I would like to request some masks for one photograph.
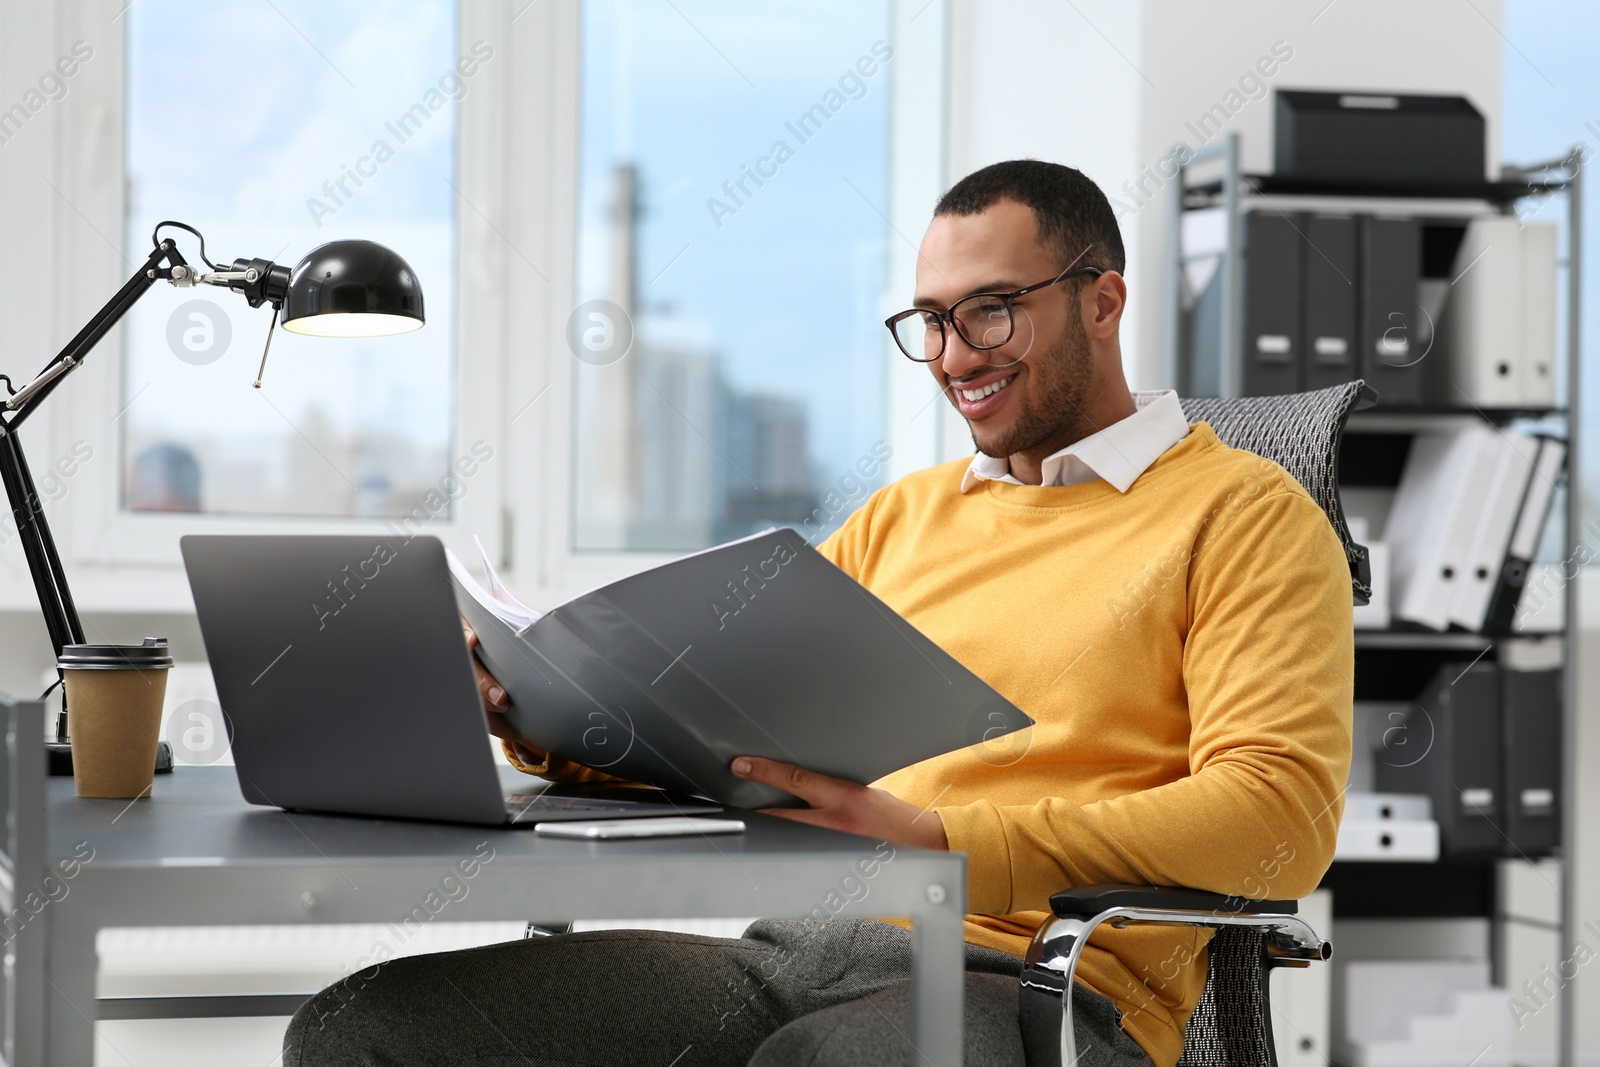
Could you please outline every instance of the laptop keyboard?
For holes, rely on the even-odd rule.
[[[574,811],[613,812],[620,810],[636,810],[647,801],[614,800],[598,798],[579,798],[533,794],[504,794],[507,809],[513,813],[532,812]]]

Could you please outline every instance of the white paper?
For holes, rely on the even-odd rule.
[[[531,626],[542,617],[541,613],[521,602],[505,585],[494,569],[482,545],[475,536],[484,567],[487,590],[471,574],[465,564],[449,549],[445,549],[448,566],[461,585],[487,610],[503,621],[519,634]]]

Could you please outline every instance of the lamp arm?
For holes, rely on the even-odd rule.
[[[46,516],[16,431],[18,427],[103,338],[158,279],[172,280],[175,267],[181,275],[189,269],[171,240],[160,242],[142,266],[33,380],[22,387],[0,407],[0,480],[7,496],[53,648],[58,658],[66,644],[83,643],[86,638]],[[57,742],[66,741],[66,709],[64,700],[56,726]]]
[[[173,268],[186,266],[170,239],[159,244],[137,271],[31,382],[27,383],[0,407],[0,475],[54,649],[58,657],[64,644],[84,642],[83,630],[45,514],[16,430],[73,369],[82,364],[89,351],[109,332],[129,309],[159,278],[170,278]]]
[[[59,384],[63,377],[82,362],[87,355],[157,280],[170,279],[174,267],[188,268],[185,261],[170,239],[157,246],[134,274],[45,367],[34,380],[21,388],[4,405],[10,417],[0,417],[0,434],[14,431]]]
[[[52,645],[58,656],[64,644],[84,642],[82,627],[51,535],[18,436],[7,434],[0,442],[0,478],[12,507],[12,514],[45,620]]]

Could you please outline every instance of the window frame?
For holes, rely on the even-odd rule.
[[[129,570],[144,571],[140,584],[160,608],[184,604],[188,598],[178,554],[178,537],[190,533],[264,533],[389,535],[392,520],[332,517],[166,514],[124,511],[120,500],[124,461],[118,415],[125,404],[125,322],[107,336],[39,414],[52,416],[49,449],[39,448],[39,427],[25,435],[32,464],[40,471],[82,439],[96,454],[75,477],[71,490],[47,513],[79,600],[92,610]],[[44,163],[49,183],[44,192],[55,198],[49,255],[56,292],[55,335],[64,341],[126,281],[146,251],[127,230],[125,189],[127,22],[115,0],[97,0],[56,12],[53,47],[36,54],[63,54],[75,40],[91,40],[95,55],[83,64],[51,119],[67,143],[81,142],[82,152],[54,151]],[[500,553],[500,468],[505,460],[491,406],[467,403],[468,397],[494,395],[504,362],[481,326],[497,293],[461,283],[461,262],[474,251],[461,227],[471,212],[457,200],[457,269],[449,281],[457,296],[453,360],[454,417],[452,459],[482,440],[494,448],[494,455],[451,508],[451,518],[430,521],[424,528],[460,552],[477,533],[492,553]],[[456,183],[468,198],[483,187],[465,161],[473,150],[474,112],[486,108],[492,93],[467,93],[458,106]],[[458,7],[460,41],[469,43],[486,33],[476,5]],[[263,342],[271,311],[258,309]],[[207,219],[176,215],[205,232]],[[483,81],[499,73],[493,63],[483,66]],[[57,347],[37,355],[41,367]],[[238,340],[254,345],[259,338],[248,335]],[[216,301],[241,299],[218,292]],[[126,240],[120,258],[113,249]]]
[[[519,593],[538,606],[552,606],[583,591],[674,558],[672,554],[575,552],[571,545],[574,360],[565,345],[566,318],[576,300],[576,217],[582,13],[577,4],[486,5],[458,3],[460,42],[488,41],[497,51],[458,106],[455,382],[455,456],[483,440],[495,454],[458,502],[451,519],[427,528],[460,553],[478,535]],[[0,188],[18,208],[0,217],[0,240],[32,252],[26,264],[0,264],[0,277],[35,293],[43,276],[50,291],[45,319],[17,332],[13,375],[41,367],[132,273],[105,236],[125,233],[124,122],[126,63],[124,0],[89,0],[55,9],[41,5],[0,17],[0,59],[18,59],[24,71],[86,39],[95,49],[44,123],[34,123],[0,155]],[[130,513],[121,510],[122,455],[112,425],[123,402],[122,327],[117,328],[30,422],[24,438],[36,474],[83,439],[96,451],[47,511],[81,609],[187,612],[193,609],[179,559],[178,537],[190,533],[390,534],[383,520]],[[890,124],[889,281],[884,313],[903,305],[912,289],[916,240],[944,183],[948,0],[893,0]],[[926,373],[899,356],[885,330],[881,357],[888,369],[889,478],[969,450],[953,435]],[[32,584],[13,546],[0,545],[0,605],[31,606]],[[204,231],[206,219],[182,218]]]
[[[550,51],[533,59],[547,64],[548,79],[532,87],[550,95],[519,97],[521,145],[549,143],[554,151],[547,169],[561,178],[544,199],[544,232],[556,236],[549,249],[562,270],[552,277],[543,336],[544,368],[557,404],[545,412],[538,452],[543,458],[522,484],[508,488],[515,530],[512,540],[515,576],[531,594],[554,603],[677,557],[671,553],[574,551],[571,542],[573,507],[571,451],[575,361],[565,347],[566,312],[577,305],[576,279],[582,16],[577,4],[543,12],[540,34]],[[881,318],[908,302],[913,289],[916,246],[935,201],[945,186],[949,0],[892,0],[889,126],[889,203],[881,206],[890,226],[886,292],[880,295]],[[912,365],[901,355],[885,329],[878,357],[887,371],[885,426],[892,453],[885,480],[972,451],[963,423],[956,434],[925,368]],[[540,129],[535,122],[538,114],[557,117],[552,128]]]

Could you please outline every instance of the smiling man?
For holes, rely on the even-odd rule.
[[[1179,885],[1253,898],[1302,896],[1316,886],[1332,857],[1349,761],[1353,663],[1350,584],[1344,556],[1326,516],[1291,477],[1269,461],[1225,447],[1204,423],[1189,427],[1173,393],[1130,394],[1117,335],[1128,300],[1121,235],[1102,191],[1072,168],[1030,160],[994,164],[960,181],[941,199],[918,254],[914,307],[887,320],[902,353],[926,366],[971,427],[976,456],[909,475],[872,496],[820,550],[1037,720],[1032,730],[919,763],[865,787],[763,759],[736,758],[733,772],[793,792],[810,806],[774,813],[899,844],[964,851],[969,858],[965,1063],[1022,1065],[1015,975],[1052,892],[1102,882]],[[909,1064],[909,933],[894,921],[861,918],[825,923],[763,919],[737,940],[625,931],[567,935],[386,964],[349,999],[334,986],[304,1007],[286,1034],[285,1064],[468,1061],[520,1055],[539,1065],[671,1063],[698,1064]],[[1080,1057],[1096,1067],[1173,1067],[1205,976],[1204,934],[1183,929],[1101,929],[1085,953],[1073,993]],[[522,769],[569,780],[604,776],[509,737],[501,714],[489,718]],[[485,673],[479,680],[490,712],[505,710],[505,693]]]

